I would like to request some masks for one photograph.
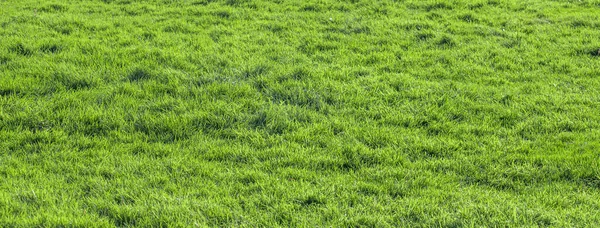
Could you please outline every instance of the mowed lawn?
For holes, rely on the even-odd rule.
[[[600,227],[600,0],[144,0],[0,0],[0,227],[131,227],[206,227],[418,227],[523,226]]]

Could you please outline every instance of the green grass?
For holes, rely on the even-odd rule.
[[[452,1],[384,0],[47,0],[0,0],[0,227],[45,226],[165,226],[370,227],[425,226],[523,226],[592,227],[600,225],[600,0],[487,0]]]

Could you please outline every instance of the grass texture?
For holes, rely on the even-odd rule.
[[[399,227],[542,226],[569,227],[600,226],[600,1],[594,0],[423,0],[0,0],[0,227],[60,226],[75,227],[151,227],[230,226],[256,227]]]

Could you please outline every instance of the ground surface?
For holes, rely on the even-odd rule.
[[[600,1],[523,1],[311,0],[72,0],[66,1],[0,0],[0,226],[63,225],[88,226],[423,226],[599,226],[600,218]]]

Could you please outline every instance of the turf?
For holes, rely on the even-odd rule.
[[[0,227],[58,226],[91,227],[132,226],[177,227],[201,226],[388,227],[539,226],[576,227],[600,226],[600,0],[487,0],[442,1],[426,0],[99,0],[0,0]]]

